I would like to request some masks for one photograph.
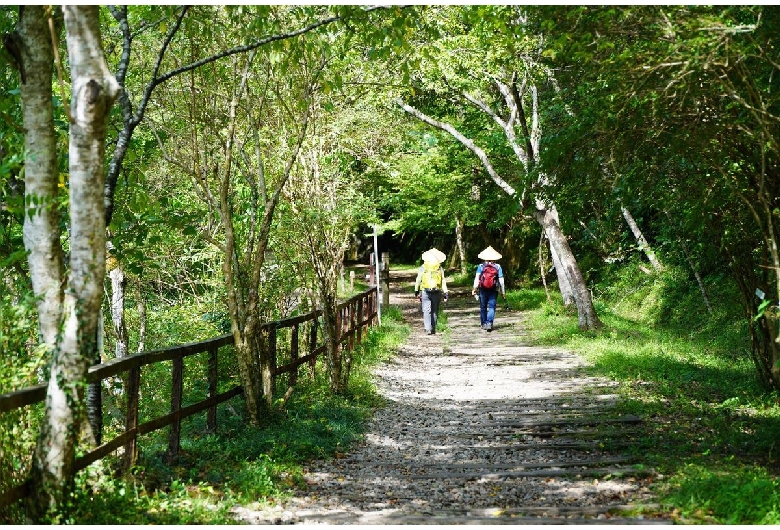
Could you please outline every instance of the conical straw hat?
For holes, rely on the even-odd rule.
[[[501,259],[502,255],[495,250],[492,246],[489,246],[481,252],[478,256],[481,259],[487,261],[495,261]]]
[[[435,263],[441,263],[445,261],[446,255],[442,252],[435,248],[431,248],[422,254],[422,259],[424,262]]]

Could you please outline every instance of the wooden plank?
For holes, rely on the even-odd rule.
[[[435,479],[464,478],[468,480],[475,479],[489,479],[531,477],[570,477],[574,476],[589,477],[603,477],[608,475],[619,476],[650,477],[655,475],[655,471],[649,468],[642,469],[627,467],[615,468],[609,467],[607,468],[575,469],[566,470],[562,469],[541,469],[525,471],[501,471],[489,473],[473,473],[465,472],[414,474],[404,475],[403,479],[420,480]]]
[[[617,457],[608,457],[597,459],[550,462],[486,463],[459,463],[447,462],[425,463],[407,459],[394,462],[354,462],[348,459],[339,460],[340,464],[358,463],[363,468],[428,468],[449,469],[447,468],[470,469],[531,469],[558,468],[582,466],[601,466],[625,463],[636,461],[636,457],[619,456]]]
[[[0,413],[6,412],[44,401],[46,394],[47,384],[42,384],[24,388],[13,392],[0,395]]]
[[[512,451],[535,450],[558,450],[569,449],[589,451],[594,451],[605,450],[600,442],[570,442],[550,441],[538,442],[534,443],[498,444],[493,443],[491,439],[491,445],[478,445],[479,451]],[[637,445],[639,442],[627,440],[609,440],[609,447],[617,447]],[[431,453],[451,453],[451,449],[447,449],[438,451],[434,449]],[[468,447],[476,447],[473,443]]]
[[[433,438],[445,438],[450,436],[456,438],[476,438],[481,441],[499,438],[514,438],[522,435],[537,438],[584,438],[588,439],[599,438],[603,438],[611,441],[611,436],[625,436],[639,434],[644,431],[637,429],[627,429],[623,428],[608,431],[602,430],[542,431],[525,430],[468,432],[450,433],[438,433],[434,432],[426,433],[426,437]],[[415,434],[407,430],[406,435]]]
[[[82,470],[90,464],[106,456],[126,444],[131,440],[134,440],[137,435],[137,429],[133,429],[123,433],[117,437],[80,457],[75,459],[75,467],[76,471]]]
[[[582,425],[593,425],[632,424],[643,423],[642,419],[634,416],[624,417],[591,417],[579,417],[555,419],[545,419],[541,421],[531,418],[525,421],[505,420],[456,421],[452,423],[433,428],[411,425],[400,426],[400,431],[431,432],[441,432],[443,427],[505,429],[530,428],[563,427]],[[486,431],[485,435],[492,434]]]
[[[181,410],[181,417],[184,418],[201,411],[215,404],[218,404],[238,395],[243,394],[243,386],[237,386],[232,389],[216,396],[186,407]],[[147,422],[138,426],[138,434],[145,434],[169,425],[175,418],[175,413],[171,413]]]
[[[582,516],[597,516],[603,514],[619,515],[628,512],[640,513],[645,511],[656,512],[673,509],[673,507],[655,503],[646,504],[623,504],[580,506],[517,506],[509,508],[497,506],[480,508],[474,507],[455,508],[451,507],[432,510],[430,514],[421,513],[418,515],[425,515],[434,516],[438,515],[451,517],[465,515],[484,517],[505,516],[523,516],[527,515],[557,517]],[[345,501],[361,504],[371,503],[384,504],[390,499],[403,502],[419,500],[418,496],[399,495],[395,491],[391,496],[382,492],[377,494],[361,495],[343,495],[339,497]],[[424,512],[426,507],[419,507],[420,512]],[[300,512],[296,513],[310,514],[310,512]]]
[[[132,355],[117,359],[113,359],[101,364],[90,367],[87,377],[87,383],[93,383],[129,370],[135,367],[140,367],[150,364],[181,358],[208,351],[211,347],[220,347],[233,344],[233,336],[228,334],[204,341],[189,343]]]
[[[290,352],[291,362],[296,362],[299,357],[299,325],[292,326],[292,333],[290,343]],[[298,375],[298,365],[293,366],[290,370],[289,386],[293,386],[297,383]]]

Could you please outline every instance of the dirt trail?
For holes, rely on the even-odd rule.
[[[448,327],[429,337],[424,332],[418,304],[412,294],[413,277],[395,275],[391,284],[390,304],[401,307],[405,318],[414,328],[411,336],[395,357],[375,371],[377,384],[389,405],[377,412],[364,440],[341,458],[313,463],[305,478],[309,487],[281,506],[261,512],[242,507],[235,512],[244,522],[287,524],[671,524],[652,508],[645,516],[635,510],[651,497],[645,482],[655,473],[623,453],[642,418],[619,416],[614,410],[616,397],[610,393],[611,383],[584,374],[584,362],[572,353],[555,348],[534,347],[525,340],[522,313],[499,308],[492,333],[480,330],[477,304],[467,291],[452,291],[444,309]]]

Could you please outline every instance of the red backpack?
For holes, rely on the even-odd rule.
[[[482,271],[479,278],[479,287],[486,289],[494,289],[497,287],[498,279],[498,269],[495,265],[488,263],[484,263]]]

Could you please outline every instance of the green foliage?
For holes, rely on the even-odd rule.
[[[0,395],[40,383],[37,375],[44,367],[46,356],[46,349],[37,345],[35,308],[31,294],[17,295],[7,292],[0,283],[0,364]],[[31,458],[35,445],[35,438],[42,407],[36,406],[0,414],[0,491],[4,491],[22,482],[30,471]],[[0,522],[5,521],[0,514]]]
[[[743,525],[769,525],[780,524],[780,479],[772,476],[765,469],[758,467],[728,467],[724,470],[712,470],[702,465],[687,465],[680,477],[675,478],[669,486],[668,501],[674,503],[683,519],[690,523],[695,522],[706,524]]]

